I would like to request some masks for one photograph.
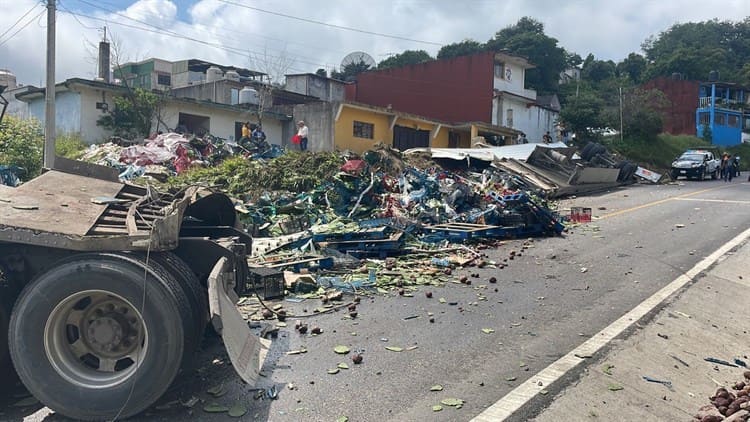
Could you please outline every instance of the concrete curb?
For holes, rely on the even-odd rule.
[[[601,361],[608,360],[607,354],[619,353],[619,347],[607,352],[607,346],[612,346],[612,341],[634,327],[638,327],[638,321],[656,313],[661,308],[678,306],[679,300],[673,297],[675,293],[693,290],[683,288],[697,279],[699,275],[727,257],[727,253],[740,246],[750,237],[750,229],[743,232],[702,260],[689,270],[578,347],[527,380],[473,419],[478,422],[513,420],[528,420],[532,403],[541,401],[541,396],[546,392],[564,387],[563,382],[574,371],[590,364],[592,358],[597,359],[601,355]],[[558,396],[548,410],[539,416],[539,420],[583,420],[593,417],[586,413],[581,414],[574,412],[585,408],[579,403],[599,400],[599,396],[610,394],[608,386],[591,391],[585,391],[584,384],[588,381],[586,375],[577,386],[569,388]],[[646,340],[640,338],[644,333],[640,332],[627,340],[628,344],[634,341],[634,337],[651,348],[662,349],[664,339],[654,334]],[[728,298],[718,297],[703,305],[721,310],[724,299],[732,301],[740,300],[747,304],[747,297],[729,294]],[[675,418],[658,418],[653,420],[683,420],[701,405],[706,403],[706,399],[695,400],[699,405],[686,409]],[[614,420],[645,420],[641,414],[623,418],[619,412]],[[705,392],[701,390],[694,393],[694,397],[711,395],[710,387]],[[750,257],[750,245],[739,249],[743,254]],[[711,343],[722,339],[701,338],[700,343]],[[658,325],[665,316],[663,310],[654,323]],[[696,326],[689,331],[687,325],[685,330],[696,335]],[[633,349],[630,356],[638,356],[637,350]],[[565,408],[565,412],[559,413],[555,408]],[[672,357],[666,357],[672,364],[676,362]],[[716,383],[709,380],[712,386],[715,391]],[[679,311],[689,316],[689,312]],[[731,382],[741,380],[741,372],[740,377]],[[644,373],[645,376],[658,377]],[[553,413],[547,418],[548,411]],[[723,267],[727,263],[722,263],[719,267]],[[713,357],[719,352],[715,350]],[[629,367],[623,362],[624,368]],[[618,398],[618,402],[624,402]]]

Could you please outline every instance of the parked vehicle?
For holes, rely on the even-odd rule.
[[[671,166],[671,175],[674,180],[680,177],[684,177],[688,179],[693,178],[699,180],[703,180],[707,177],[714,179],[718,179],[719,173],[720,161],[717,159],[712,151],[704,150],[691,150],[686,151],[675,160]]]
[[[151,189],[120,183],[113,169],[56,158],[56,168],[16,188],[0,185],[0,314],[0,372],[11,372],[11,360],[21,381],[34,396],[57,413],[79,420],[110,420],[132,416],[146,409],[165,392],[181,370],[187,369],[209,321],[221,335],[232,362],[243,380],[254,384],[268,343],[253,335],[234,304],[238,296],[248,289],[247,253],[251,252],[252,238],[234,227],[237,221],[232,201],[225,195],[190,189],[175,195],[159,194]]]

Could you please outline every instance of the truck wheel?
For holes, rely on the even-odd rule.
[[[700,167],[702,168],[699,168],[697,179],[699,181],[703,181],[705,178],[705,167]]]
[[[189,296],[182,285],[177,279],[175,273],[164,267],[156,257],[159,254],[150,254],[148,257],[144,254],[130,253],[101,253],[100,255],[122,260],[138,266],[142,274],[147,270],[152,275],[167,284],[183,310],[180,314],[180,319],[182,320],[184,336],[184,344],[182,360],[183,364],[180,368],[185,368],[191,365],[191,361],[200,342],[200,337],[195,323],[194,310]]]
[[[21,293],[11,315],[9,333],[10,353],[19,377],[31,393],[43,403],[55,411],[71,418],[85,420],[110,420],[132,416],[144,410],[164,393],[179,371],[185,340],[184,326],[181,316],[190,309],[179,299],[180,288],[131,261],[107,254],[85,254],[62,262],[33,280]]]
[[[718,169],[715,169],[711,174],[711,179],[713,180],[717,180],[718,178]]]
[[[198,344],[199,345],[208,322],[208,300],[206,288],[201,285],[200,281],[190,267],[180,258],[176,254],[169,252],[152,254],[152,259],[174,276],[187,296],[189,302],[193,312],[193,323]]]
[[[12,364],[8,349],[8,331],[9,315],[10,313],[7,307],[0,301],[0,376],[7,380],[6,376],[12,371]]]

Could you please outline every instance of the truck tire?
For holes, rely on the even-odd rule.
[[[191,309],[177,297],[182,293],[179,287],[152,272],[145,272],[142,265],[112,254],[83,254],[65,260],[35,278],[21,293],[11,315],[9,333],[10,353],[19,377],[33,395],[52,410],[68,417],[83,420],[111,420],[135,415],[154,403],[167,389],[179,371],[185,343],[185,330],[182,315]]]
[[[697,179],[699,181],[703,181],[705,178],[705,174],[706,168],[704,167],[700,167],[702,168],[699,168]]]
[[[174,276],[187,296],[190,305],[193,312],[193,323],[198,345],[199,345],[204,333],[208,320],[208,298],[206,289],[201,285],[200,281],[190,267],[180,258],[175,254],[170,252],[154,253],[151,258]]]
[[[719,175],[719,171],[717,167],[711,174],[711,179],[713,180],[717,180]]]
[[[12,370],[12,361],[11,363],[8,347],[8,334],[9,314],[10,316],[9,308],[0,300],[0,376],[3,379],[7,379],[7,375],[9,375]]]
[[[150,274],[166,283],[167,284],[183,310],[180,315],[183,324],[184,340],[184,344],[182,362],[181,368],[186,368],[190,366],[193,357],[201,339],[196,326],[193,307],[189,296],[182,285],[178,280],[176,275],[160,264],[156,253],[146,256],[146,254],[127,253],[101,253],[100,255],[122,260],[129,262],[140,267],[142,273],[147,270]]]

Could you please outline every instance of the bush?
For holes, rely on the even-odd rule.
[[[82,139],[79,134],[67,134],[56,137],[55,147],[57,155],[71,159],[79,159],[83,153],[87,148],[87,144]]]
[[[40,174],[42,167],[44,138],[42,128],[39,122],[33,119],[23,120],[10,116],[5,116],[0,126],[0,165],[16,166],[25,169],[25,173],[19,175],[22,180],[28,180]]]

